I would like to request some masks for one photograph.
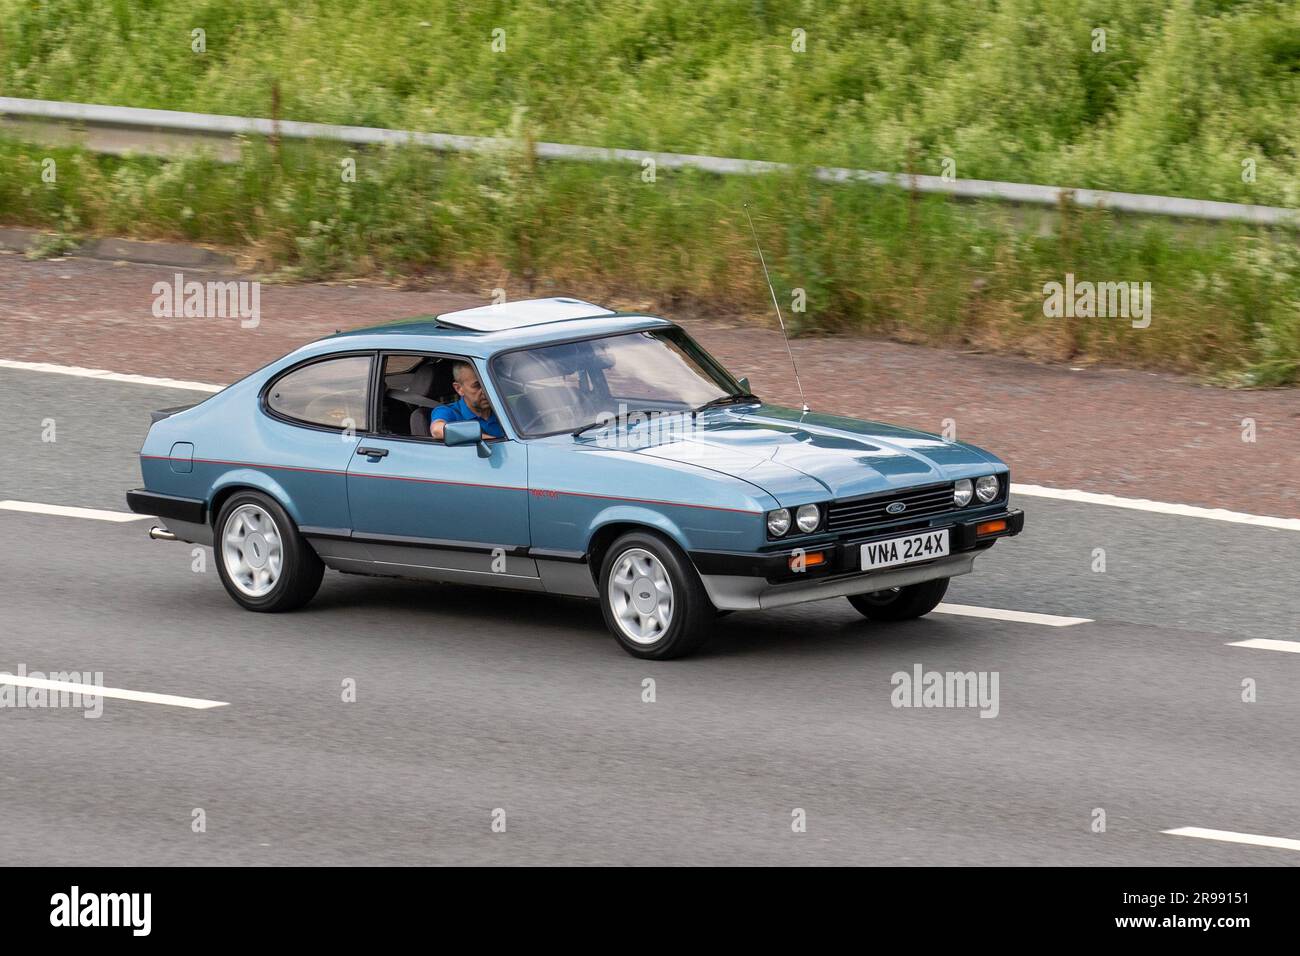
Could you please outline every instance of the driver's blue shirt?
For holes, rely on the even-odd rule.
[[[437,406],[431,414],[431,421],[441,420],[445,422],[479,421],[484,435],[488,437],[505,438],[504,431],[495,411],[486,419],[479,418],[469,407],[464,398],[460,397],[456,402]]]

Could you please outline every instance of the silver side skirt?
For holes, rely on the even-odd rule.
[[[308,539],[326,566],[336,570],[383,576],[395,576],[450,583],[459,583],[587,597],[598,596],[586,564],[582,563],[508,555],[494,556],[485,552],[411,546],[318,537]]]

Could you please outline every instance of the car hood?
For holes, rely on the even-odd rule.
[[[885,424],[764,404],[760,406],[723,407],[701,414],[692,425],[662,436],[654,435],[633,453],[643,456],[692,464],[744,480],[765,490],[783,505],[857,496],[1004,470],[1000,460],[970,444],[946,441],[935,435]],[[638,425],[625,433],[637,445]]]

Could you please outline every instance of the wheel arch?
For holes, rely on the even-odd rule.
[[[282,507],[296,526],[301,526],[301,519],[294,506],[291,498],[279,483],[262,473],[246,469],[226,474],[215,485],[209,501],[210,522],[214,530],[221,510],[230,497],[242,491],[256,491],[271,497]]]
[[[680,549],[688,562],[694,565],[690,560],[688,546],[679,529],[661,516],[659,521],[648,520],[646,515],[613,516],[595,527],[590,536],[586,556],[588,566],[594,582],[599,588],[601,567],[608,550],[619,537],[630,532],[649,532],[668,540]]]

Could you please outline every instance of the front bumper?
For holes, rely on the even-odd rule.
[[[744,553],[708,551],[689,552],[714,605],[721,610],[765,609],[903,586],[970,573],[975,557],[999,539],[1021,533],[1025,514],[1017,508],[964,521],[937,524],[916,532],[949,529],[949,554],[943,558],[864,573],[860,570],[860,545],[911,533],[895,529],[884,533],[849,535],[840,540],[808,545],[806,549],[785,548],[777,551]],[[791,570],[790,559],[802,550],[807,555],[823,553],[823,562],[800,571]],[[979,526],[1000,521],[1005,522],[1004,530],[980,535]]]

